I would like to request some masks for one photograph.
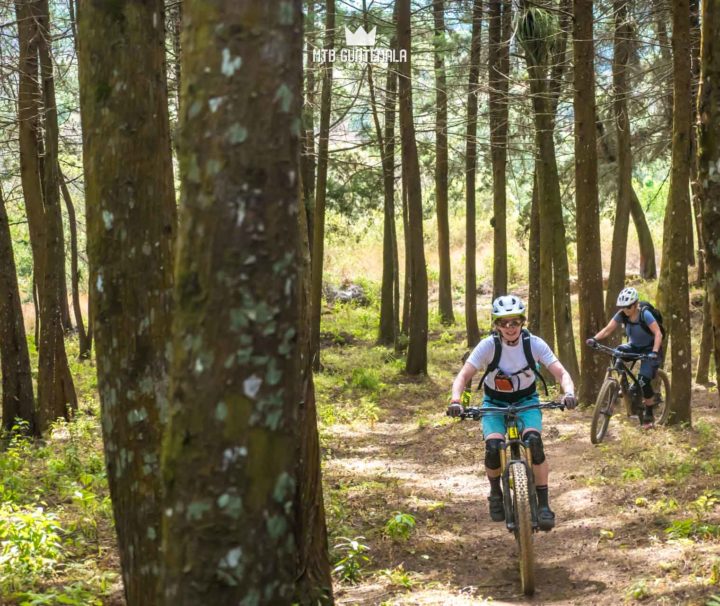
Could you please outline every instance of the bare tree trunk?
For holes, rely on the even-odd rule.
[[[657,273],[654,244],[652,235],[648,226],[644,211],[635,191],[631,186],[630,193],[630,213],[634,223],[638,238],[640,253],[640,276],[646,280],[652,280],[657,277]]]
[[[403,162],[402,171],[402,179],[401,181],[403,222],[404,244],[405,257],[404,262],[405,275],[404,276],[403,301],[401,333],[406,336],[409,336],[409,328],[411,303],[412,283],[412,259],[410,251],[409,230],[409,218],[407,172]]]
[[[598,295],[603,289],[601,258],[596,133],[596,120],[593,25],[593,0],[574,0],[574,29],[573,34],[574,66],[575,162],[578,282],[578,295],[580,322],[579,327],[581,342],[597,333],[605,324],[602,300]],[[593,401],[603,380],[605,369],[605,360],[581,345],[581,369],[579,399],[586,402]]]
[[[67,209],[71,243],[71,279],[73,308],[79,341],[79,359],[89,359],[91,352],[91,343],[89,339],[84,325],[80,300],[78,260],[77,227],[76,215],[73,202],[64,177],[58,166],[58,173],[60,181],[61,190]]]
[[[702,0],[702,16],[701,67],[700,88],[698,96],[698,137],[697,141],[698,153],[699,179],[703,189],[701,197],[706,270],[705,275],[707,296],[709,300],[709,314],[712,325],[712,337],[716,375],[720,366],[720,180],[718,176],[720,161],[720,84],[720,20],[720,5],[710,0]]]
[[[528,314],[528,329],[533,333],[538,332],[540,325],[540,312],[541,306],[540,299],[541,295],[540,278],[540,246],[539,241],[540,235],[538,189],[537,182],[537,169],[534,169],[533,185],[531,202],[530,225],[530,231],[528,249],[528,273],[529,279]]]
[[[506,176],[508,117],[509,103],[508,94],[509,72],[509,26],[511,18],[511,3],[506,0],[490,0],[488,15],[489,28],[488,63],[490,142],[493,182],[493,226],[494,230],[493,247],[493,298],[507,293],[508,286],[506,204]]]
[[[24,324],[8,218],[2,193],[0,188],[0,356],[2,376],[2,416],[3,428],[7,431],[11,431],[19,419],[27,424],[28,434],[37,435],[36,429],[31,368]]]
[[[481,36],[482,24],[482,0],[473,0],[472,25],[467,111],[465,184],[466,188],[466,255],[465,306],[467,341],[469,347],[473,347],[480,341],[480,334],[477,316],[476,237],[476,183],[477,161],[477,131],[478,87],[480,67]]]
[[[436,210],[438,229],[439,287],[439,311],[442,323],[448,325],[454,323],[451,277],[448,207],[448,117],[447,80],[445,70],[445,21],[444,17],[445,5],[444,0],[433,0],[434,30],[434,38],[435,50],[434,54],[436,105],[436,122],[435,126],[436,144],[435,177]]]
[[[320,125],[318,148],[317,179],[315,193],[315,206],[312,215],[312,227],[313,237],[311,257],[312,265],[311,311],[312,315],[311,346],[313,354],[313,368],[316,372],[321,369],[319,337],[321,317],[323,265],[324,259],[325,205],[327,186],[328,156],[333,72],[333,63],[328,57],[323,67],[323,76],[321,96]],[[334,48],[335,24],[335,0],[326,0],[326,19],[324,48],[329,51]]]
[[[36,324],[37,346],[39,351],[37,424],[40,432],[47,430],[52,422],[61,417],[69,419],[72,410],[77,409],[77,401],[65,351],[62,318],[62,279],[64,275],[64,252],[61,239],[62,225],[60,212],[57,174],[58,132],[51,56],[49,47],[48,8],[46,0],[17,0],[15,4],[19,24],[20,68],[18,101],[21,175],[34,261],[34,280],[37,288],[39,331]],[[43,102],[45,113],[44,126],[46,141],[42,142],[38,118],[41,112],[40,98]],[[39,162],[41,147],[47,162]]]
[[[709,298],[706,291],[703,302],[703,315],[701,339],[695,381],[697,384],[705,385],[709,383],[709,372],[710,360],[713,349],[713,337]]]
[[[140,2],[122,0],[112,3],[83,3],[79,18],[80,95],[84,136],[84,156],[90,285],[90,320],[95,329],[97,369],[106,463],[127,604],[153,606],[160,603],[161,535],[162,520],[160,454],[168,407],[168,374],[172,303],[174,237],[177,229],[165,68],[163,0]],[[198,156],[184,167],[195,179],[215,168]],[[193,297],[196,284],[185,282],[185,294]]]
[[[307,217],[309,242],[313,244],[313,219],[315,204],[315,173],[316,169],[315,128],[316,81],[315,74],[317,67],[313,55],[317,42],[317,33],[315,25],[316,9],[316,0],[307,0],[308,9],[306,19],[306,31],[305,36],[307,44],[306,82],[303,117],[304,132],[302,141],[301,166],[304,198]]]
[[[378,139],[380,143],[383,169],[384,211],[383,238],[383,267],[380,316],[378,343],[388,345],[394,345],[398,337],[396,321],[395,296],[397,247],[395,231],[395,129],[397,94],[397,77],[395,64],[389,64],[386,82],[386,92],[384,108],[384,135],[381,128],[375,101],[372,94],[373,111]],[[368,65],[368,74],[371,79],[372,69]],[[394,41],[390,44],[395,47]]]
[[[428,302],[428,289],[423,237],[422,197],[420,171],[414,125],[412,88],[410,0],[398,0],[398,21],[397,26],[398,48],[406,52],[406,61],[400,61],[399,88],[399,106],[403,168],[404,172],[407,176],[408,216],[408,238],[412,272],[409,329],[409,343],[405,370],[409,375],[427,374]]]
[[[299,274],[299,332],[298,336],[300,397],[297,424],[299,436],[296,471],[298,486],[294,500],[295,522],[295,538],[298,552],[294,602],[301,604],[312,604],[329,605],[333,604],[331,571],[328,550],[328,542],[321,472],[321,460],[317,421],[317,414],[310,345],[310,309],[311,265],[306,213],[299,211],[299,246],[298,255],[301,260],[301,270]]]
[[[613,62],[614,112],[617,136],[618,171],[617,176],[617,195],[610,269],[605,304],[605,312],[607,316],[613,315],[616,308],[617,296],[624,286],[626,270],[626,259],[631,197],[633,193],[632,182],[632,169],[631,138],[627,99],[628,94],[627,71],[629,52],[628,43],[631,33],[626,0],[614,0],[615,24]]]
[[[690,39],[689,0],[675,0],[672,6],[674,92],[672,152],[672,164],[669,196],[665,215],[662,263],[657,298],[659,305],[668,321],[666,326],[671,343],[673,378],[671,388],[672,408],[668,423],[677,424],[691,421],[691,349],[687,260],[687,225],[685,218],[691,211],[689,195],[690,161],[690,124],[692,113],[691,106]]]

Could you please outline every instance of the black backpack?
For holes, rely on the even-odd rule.
[[[640,316],[639,314],[639,323],[642,329],[647,333],[652,336],[653,334],[643,317],[646,310],[650,312],[658,324],[664,339],[666,334],[666,331],[663,325],[663,318],[662,313],[649,302],[640,300],[639,303]],[[623,327],[627,327],[628,319],[623,313],[623,322],[622,320]]]
[[[538,369],[538,364],[533,356],[531,348],[531,333],[526,329],[522,329],[521,336],[523,349],[528,366],[513,374],[518,374],[529,369],[533,371],[536,377],[540,379],[544,387],[545,394],[548,395],[548,391],[546,381]],[[488,374],[498,368],[502,352],[502,343],[499,335],[496,331],[492,331],[491,334],[494,344],[494,354],[492,359],[486,368],[485,372],[479,382],[477,389],[479,391],[483,388],[484,382]],[[463,361],[466,361],[469,352],[463,357]],[[470,388],[470,382],[467,387]]]

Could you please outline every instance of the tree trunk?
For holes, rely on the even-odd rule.
[[[706,291],[704,298],[702,311],[703,315],[701,339],[695,381],[697,384],[705,385],[709,384],[709,372],[710,360],[713,348],[713,343],[712,324],[711,320],[709,298]]]
[[[411,304],[412,282],[412,259],[410,251],[410,234],[409,222],[407,170],[406,170],[403,161],[401,182],[402,200],[404,247],[405,254],[404,265],[404,277],[403,302],[401,332],[404,336],[409,336],[409,328]]]
[[[10,229],[2,191],[0,189],[0,356],[2,376],[2,416],[3,428],[7,431],[12,430],[18,420],[25,422],[27,431],[30,435],[37,435],[36,428],[31,367],[25,331]]]
[[[91,352],[91,342],[85,329],[80,300],[77,234],[77,223],[74,205],[63,174],[58,166],[58,174],[60,181],[62,195],[65,202],[68,215],[68,219],[71,242],[71,279],[73,308],[79,341],[79,359],[89,359]]]
[[[164,521],[165,605],[182,606],[205,604],[291,604],[295,593],[298,569],[297,518],[293,508],[298,492],[310,487],[297,487],[298,403],[304,396],[300,382],[310,360],[302,364],[298,341],[302,290],[298,213],[302,211],[296,172],[299,168],[302,52],[302,2],[287,2],[278,14],[277,5],[260,0],[220,0],[211,4],[193,1],[185,6],[183,75],[186,106],[200,108],[195,115],[186,114],[182,129],[180,161],[184,196],[178,237],[170,419],[162,457],[168,507]],[[207,36],[219,27],[246,32],[241,36]],[[226,100],[213,112],[206,102],[213,97]]]
[[[321,369],[319,339],[322,304],[322,286],[324,253],[325,207],[327,184],[328,158],[333,70],[333,63],[329,58],[325,57],[321,95],[320,122],[318,149],[317,176],[315,194],[315,205],[312,214],[312,227],[313,237],[311,257],[312,262],[311,315],[311,347],[313,354],[313,367],[316,372]],[[326,0],[325,51],[331,51],[334,47],[335,25],[335,0]]]
[[[435,50],[434,55],[436,106],[436,121],[435,126],[436,144],[435,177],[436,210],[438,229],[439,286],[439,312],[442,323],[447,325],[454,324],[454,317],[452,297],[448,207],[448,117],[447,80],[445,70],[445,22],[444,18],[445,4],[443,0],[433,0],[434,30],[434,40]]]
[[[305,73],[306,81],[303,117],[303,125],[304,131],[302,144],[301,165],[304,200],[307,219],[309,243],[313,243],[313,217],[315,205],[315,175],[316,167],[315,130],[316,81],[315,74],[317,66],[313,56],[317,41],[315,22],[315,12],[316,0],[309,0],[306,20],[307,66]]]
[[[537,170],[535,167],[534,171],[531,203],[530,224],[530,231],[528,249],[528,280],[529,284],[528,307],[528,328],[530,332],[535,333],[539,331],[540,321],[540,311],[541,307],[540,298],[541,294],[540,279],[540,257],[539,253],[540,249],[539,240],[540,235],[538,189],[537,180]]]
[[[59,204],[57,173],[57,147],[58,135],[53,76],[49,41],[47,1],[18,0],[15,5],[19,24],[20,68],[18,101],[21,177],[26,206],[34,265],[34,280],[37,288],[39,337],[36,341],[39,353],[38,368],[38,398],[37,417],[38,431],[45,432],[52,422],[61,417],[69,419],[71,410],[77,408],[77,401],[65,351],[62,318],[62,279],[64,275],[64,251],[61,238],[62,226]],[[44,128],[47,139],[42,143],[39,119],[41,113],[40,98],[43,102],[45,113]],[[46,162],[40,162],[41,148]]]
[[[405,61],[399,61],[399,106],[403,168],[407,176],[409,254],[411,259],[411,299],[409,325],[409,343],[405,370],[409,375],[427,374],[428,302],[428,289],[423,237],[423,221],[421,179],[414,125],[411,70],[411,35],[410,0],[398,0],[398,22],[397,26],[398,48],[406,53]]]
[[[469,75],[467,110],[465,184],[466,188],[466,255],[465,306],[467,341],[468,347],[472,348],[480,341],[480,335],[477,314],[476,239],[476,192],[478,85],[479,79],[482,24],[482,0],[473,0],[471,45]]]
[[[593,0],[574,0],[574,29],[573,34],[574,66],[575,162],[577,241],[579,324],[581,344],[581,369],[579,399],[586,402],[593,401],[603,381],[606,363],[602,358],[582,345],[584,340],[596,334],[605,324],[602,298],[597,296],[602,290],[602,276],[600,234],[596,133],[596,123],[597,119],[595,97],[593,22]]]
[[[510,23],[511,3],[507,0],[490,0],[488,12],[489,33],[488,50],[489,116],[490,142],[493,182],[493,226],[494,230],[493,245],[493,298],[506,294],[508,287],[506,205],[506,178],[508,115],[509,49],[510,39],[507,31]]]
[[[640,255],[640,276],[646,280],[654,280],[657,276],[657,272],[654,245],[652,235],[648,226],[644,211],[635,191],[633,187],[630,188],[630,213],[636,230],[639,243]]]
[[[660,0],[655,3],[656,15],[656,23],[659,47],[664,70],[662,71],[666,76],[661,80],[665,93],[662,97],[662,104],[664,112],[665,124],[668,135],[672,133],[673,117],[673,70],[671,46],[667,30],[667,22],[670,18],[669,11],[669,6],[667,0]]]
[[[720,366],[720,83],[720,5],[710,0],[702,0],[702,16],[701,67],[700,88],[698,98],[698,154],[699,180],[703,189],[701,198],[706,271],[705,276],[707,293],[710,307],[709,311],[712,324],[712,337],[716,375]]]
[[[691,212],[689,196],[690,161],[690,124],[692,113],[691,106],[690,41],[689,0],[676,0],[672,6],[673,37],[672,35],[674,92],[672,152],[672,163],[669,194],[664,223],[663,253],[657,299],[667,321],[668,335],[672,342],[672,381],[671,388],[672,408],[669,419],[670,425],[691,421],[691,350],[687,261],[687,226],[685,218]]]
[[[310,301],[311,267],[306,213],[299,212],[299,246],[298,255],[301,260],[299,308],[299,332],[298,336],[300,396],[297,425],[299,432],[296,473],[298,488],[295,497],[295,538],[298,550],[295,596],[294,601],[300,604],[333,604],[332,586],[322,485],[320,448],[317,424],[317,415],[310,345]]]
[[[614,0],[615,23],[613,63],[614,112],[617,136],[617,194],[611,257],[611,262],[605,301],[605,313],[608,317],[614,314],[618,294],[624,287],[626,268],[627,245],[630,210],[630,201],[632,194],[632,169],[631,138],[627,99],[628,94],[627,71],[629,52],[628,43],[631,33],[626,0]]]
[[[547,79],[548,67],[526,51],[535,123],[540,225],[540,281],[541,293],[540,334],[552,348],[555,342],[552,326],[553,320],[557,334],[559,358],[573,377],[579,373],[573,334],[569,286],[569,271],[562,206],[554,140],[554,91],[558,77]],[[555,53],[554,64],[564,60],[564,36],[561,35],[561,53]],[[547,278],[552,272],[552,279]]]
[[[160,448],[168,407],[168,350],[171,339],[173,240],[177,228],[165,72],[163,0],[140,2],[120,0],[113,3],[84,3],[79,16],[80,95],[83,124],[91,318],[95,333],[98,381],[106,462],[127,604],[158,605],[161,532],[161,499]],[[196,178],[201,169],[197,157],[189,172]],[[202,170],[211,170],[210,166],[202,164]]]
[[[383,266],[378,344],[395,345],[398,335],[396,320],[398,311],[395,307],[395,297],[397,246],[395,231],[395,128],[397,97],[397,64],[388,64],[384,113],[384,134],[381,129],[373,94],[373,113],[375,117],[377,134],[380,145],[383,170],[384,212],[383,235]],[[394,39],[391,43],[391,48],[397,47]],[[370,65],[368,70],[369,78],[372,73]]]
[[[697,124],[697,102],[700,73],[700,33],[699,10],[699,0],[690,0],[691,20],[691,68],[692,74],[691,87],[692,107],[691,132],[691,175],[690,179],[692,207],[692,216],[687,218],[689,222],[688,231],[689,236],[688,259],[694,261],[695,252],[693,240],[693,216],[697,233],[698,248],[697,271],[697,283],[701,285],[704,281],[703,241],[701,211],[702,204],[701,200],[702,188],[698,178],[697,145],[695,125]]]

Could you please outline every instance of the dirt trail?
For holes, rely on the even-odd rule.
[[[348,533],[363,534],[373,559],[371,571],[358,585],[336,585],[338,604],[483,604],[490,597],[492,604],[623,604],[640,596],[645,604],[702,604],[720,589],[684,582],[699,560],[720,556],[718,543],[686,544],[665,540],[664,523],[636,504],[632,482],[602,483],[593,480],[601,477],[609,456],[618,444],[620,425],[627,423],[626,431],[635,431],[628,420],[613,419],[606,447],[596,448],[589,442],[590,411],[550,411],[544,415],[544,439],[551,468],[550,485],[551,504],[558,519],[554,531],[535,535],[536,571],[536,595],[530,599],[521,596],[515,542],[502,523],[492,523],[487,513],[487,481],[478,474],[485,454],[478,422],[447,422],[439,397],[435,403],[401,402],[384,422],[369,426],[335,426],[330,433],[331,455],[325,466],[326,479],[341,495],[335,497],[347,510]],[[382,528],[394,510],[413,514],[418,524],[407,542],[392,541],[383,535]],[[383,569],[391,570],[402,564],[411,587],[400,587]],[[716,416],[718,410],[705,407],[698,411]]]

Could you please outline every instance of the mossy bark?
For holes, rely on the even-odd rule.
[[[178,234],[170,414],[162,455],[166,490],[163,544],[165,567],[164,604],[176,606],[204,604],[290,604],[294,598],[298,557],[295,504],[297,495],[298,402],[304,397],[299,382],[303,369],[298,342],[301,294],[298,214],[302,212],[298,183],[301,133],[302,7],[300,0],[278,4],[257,0],[192,0],[184,5],[183,56],[183,108],[179,157],[182,183],[181,218]]]
[[[94,329],[105,455],[127,602],[129,606],[152,606],[159,603],[161,504],[160,444],[167,413],[168,363],[172,302],[172,254],[176,223],[165,70],[163,0],[118,0],[114,2],[84,2],[79,17],[80,95],[83,125],[91,316]]]

